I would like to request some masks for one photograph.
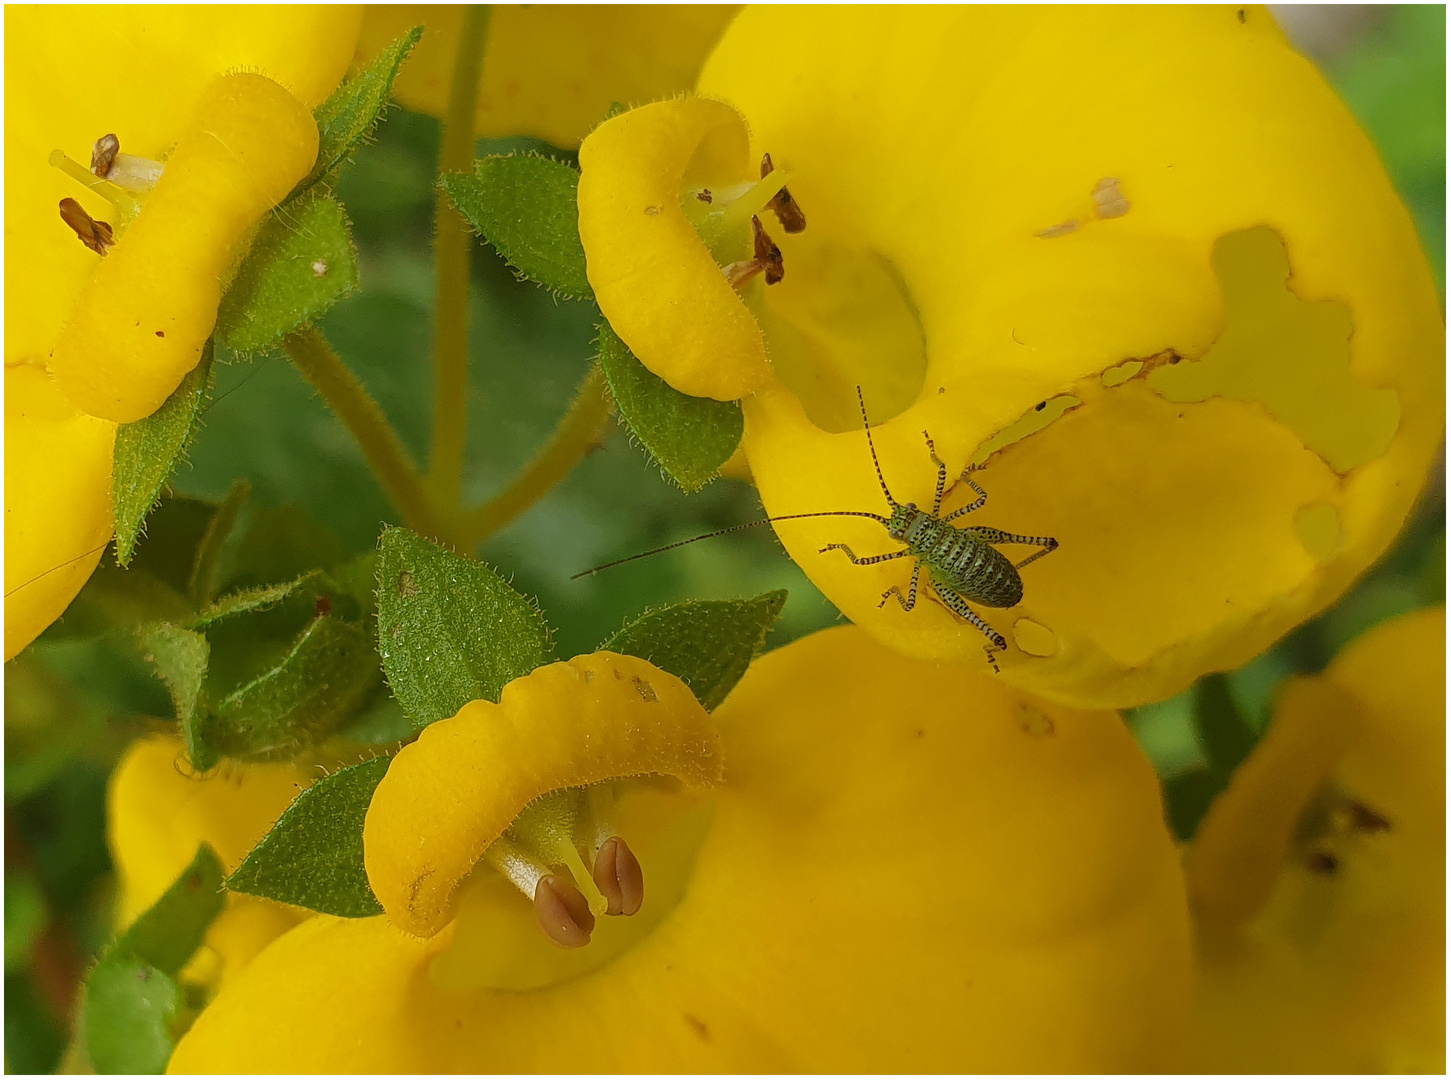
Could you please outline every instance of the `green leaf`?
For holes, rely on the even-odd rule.
[[[691,601],[644,613],[607,639],[599,648],[640,657],[683,680],[707,710],[716,709],[743,675],[754,656],[762,650],[768,632],[778,619],[787,597],[786,590],[773,590],[749,600],[731,601]]]
[[[203,843],[191,864],[161,898],[119,937],[94,968],[85,987],[84,1026],[88,1055],[100,1073],[162,1073],[171,1055],[185,999],[176,977],[201,943],[207,928],[223,908],[222,865],[210,848]]]
[[[236,525],[238,517],[251,491],[251,484],[243,479],[237,479],[214,515],[196,551],[191,574],[188,583],[188,598],[195,610],[207,605],[215,596],[220,564],[223,550]]]
[[[603,369],[622,421],[670,479],[687,492],[698,491],[718,476],[720,466],[735,452],[743,432],[743,419],[739,403],[691,397],[674,390],[667,383],[646,369],[606,323],[600,324],[598,346]]]
[[[484,564],[458,556],[404,529],[388,527],[381,536],[377,602],[380,652],[389,684],[417,730],[456,713],[465,703],[482,698],[496,702],[505,684],[555,659],[549,629],[541,611]]]
[[[1255,747],[1258,736],[1240,710],[1233,696],[1229,678],[1223,674],[1211,674],[1201,679],[1194,689],[1194,715],[1198,738],[1212,771],[1220,775],[1226,783],[1233,772]]]
[[[224,697],[200,726],[199,740],[210,753],[245,760],[289,758],[331,734],[364,703],[380,683],[381,674],[369,631],[364,626],[325,615],[314,618],[278,666]]]
[[[320,137],[318,159],[311,173],[299,186],[300,190],[309,187],[339,167],[376,126],[387,106],[393,82],[404,60],[423,34],[424,27],[420,25],[413,28],[380,52],[372,61],[346,82],[325,102],[314,111]]]
[[[363,825],[372,794],[389,767],[389,758],[382,757],[338,770],[305,789],[225,883],[229,890],[263,897],[342,917],[367,917],[383,911],[372,891],[364,868]]]
[[[568,298],[591,299],[594,295],[586,275],[585,256],[578,230],[577,189],[580,174],[573,167],[537,153],[485,157],[476,162],[474,174],[450,173],[441,179],[444,189],[471,226],[497,250],[522,275]]]
[[[162,489],[181,460],[197,429],[199,419],[211,397],[213,348],[209,340],[198,364],[157,411],[144,419],[118,427],[113,455],[113,509],[115,524],[117,562],[123,566],[128,565],[148,514],[159,499]]]
[[[347,216],[341,204],[325,191],[303,193],[277,207],[264,222],[219,308],[215,333],[217,341],[238,353],[251,353],[268,347],[288,333],[316,319],[359,286],[355,249]]]
[[[159,623],[143,627],[140,632],[143,648],[171,695],[176,715],[184,737],[188,756],[196,768],[204,770],[216,765],[217,755],[206,747],[199,736],[198,724],[204,711],[202,690],[206,677],[210,655],[210,644],[202,634],[166,623]]]

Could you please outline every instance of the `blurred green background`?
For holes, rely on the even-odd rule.
[[[50,1071],[60,1062],[76,983],[109,933],[109,861],[104,840],[104,784],[117,753],[150,717],[171,715],[168,698],[131,652],[104,639],[44,641],[6,669],[5,1053],[8,1071]],[[618,427],[612,427],[599,449],[535,508],[485,544],[479,554],[539,601],[554,626],[561,657],[587,651],[641,609],[691,597],[744,597],[782,586],[791,594],[773,646],[835,622],[839,617],[763,529],[740,532],[573,583],[569,575],[613,558],[760,516],[753,488],[727,479],[687,498],[665,481]],[[339,191],[354,221],[364,290],[329,313],[322,330],[379,400],[418,460],[426,458],[429,403],[432,184],[440,131],[435,120],[396,109],[344,177]],[[175,487],[178,493],[218,500],[237,476],[253,483],[251,509],[299,504],[355,552],[373,548],[382,522],[395,520],[352,440],[285,360],[271,357],[220,367],[216,399]],[[1298,44],[1317,59],[1370,134],[1415,218],[1444,294],[1445,210],[1445,7],[1299,8],[1277,12]],[[499,489],[546,439],[589,367],[595,315],[591,304],[555,300],[540,288],[518,281],[490,249],[478,245],[473,262],[471,432],[466,479],[467,501],[478,502]],[[1394,549],[1336,607],[1216,685],[1131,712],[1131,725],[1169,785],[1171,808],[1191,818],[1200,792],[1191,781],[1205,759],[1195,724],[1195,705],[1224,694],[1251,728],[1264,725],[1269,692],[1287,672],[1318,670],[1341,644],[1388,616],[1445,599],[1444,456],[1420,506]],[[529,144],[480,142],[481,154]]]

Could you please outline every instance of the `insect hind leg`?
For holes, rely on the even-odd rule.
[[[970,527],[961,531],[965,534],[989,544],[1014,543],[1040,546],[1040,550],[1014,565],[1015,569],[1020,569],[1057,549],[1060,543],[1053,537],[1025,536],[987,527]]]
[[[909,555],[911,550],[906,548],[898,551],[867,557],[857,557],[848,545],[841,543],[831,543],[818,550],[820,555],[835,550],[842,550],[853,565],[871,565]]]
[[[985,649],[988,661],[994,672],[1000,672],[995,658],[996,653],[1007,648],[1007,643],[1004,637],[995,630],[970,608],[965,600],[955,592],[939,585],[935,581],[930,584],[934,594],[949,610],[974,626],[986,636],[990,643]]]

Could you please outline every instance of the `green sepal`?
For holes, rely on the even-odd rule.
[[[313,321],[359,287],[356,252],[347,215],[340,202],[322,190],[308,192],[279,205],[264,222],[220,305],[215,332],[217,341],[238,354],[263,350],[298,328]]]
[[[323,584],[324,576],[321,571],[313,571],[290,581],[275,585],[254,587],[240,590],[219,598],[201,611],[190,621],[189,626],[194,629],[202,629],[212,624],[233,616],[270,610],[303,589],[314,595]]]
[[[490,243],[518,273],[563,297],[590,300],[594,294],[586,275],[585,255],[578,231],[577,191],[580,172],[568,164],[534,153],[489,156],[476,161],[474,174],[456,173],[445,175],[440,183],[456,207],[478,234]]]
[[[113,505],[117,562],[124,567],[130,562],[145,521],[194,436],[212,393],[213,346],[209,339],[197,365],[183,380],[157,411],[138,421],[118,426],[113,454]]]
[[[599,326],[598,345],[600,360],[621,420],[665,474],[686,492],[696,492],[718,477],[720,467],[735,452],[743,433],[743,418],[739,403],[692,397],[679,392],[645,368],[606,322]]]
[[[154,667],[169,691],[184,740],[188,756],[196,769],[207,770],[217,763],[218,755],[203,743],[199,727],[206,708],[203,693],[210,657],[210,647],[205,635],[164,622],[141,627],[140,637],[146,658]]]
[[[320,614],[314,618],[279,664],[218,700],[212,713],[199,723],[199,742],[211,753],[242,760],[288,759],[329,736],[364,704],[380,683],[381,675],[367,626]]]
[[[763,649],[766,636],[779,617],[788,595],[785,590],[774,590],[745,601],[690,601],[643,613],[603,642],[600,648],[643,658],[684,681],[707,710],[715,710],[743,675],[753,658]]]
[[[251,492],[251,484],[242,478],[234,482],[213,516],[196,550],[188,583],[187,596],[195,610],[207,605],[215,596],[223,551],[237,523],[239,515]]]
[[[307,189],[341,166],[361,142],[373,131],[387,107],[393,83],[404,60],[423,34],[425,28],[420,25],[413,28],[385,48],[313,112],[319,131],[319,153],[314,168],[299,186],[298,191]]]
[[[338,770],[306,788],[226,881],[226,888],[342,917],[366,917],[383,911],[370,888],[363,860],[363,825],[372,794],[388,769],[389,759],[382,757]]]
[[[161,898],[118,938],[93,969],[85,985],[84,1028],[88,1056],[99,1073],[160,1073],[165,1069],[186,1016],[186,995],[178,980],[179,972],[203,941],[204,933],[223,908],[222,865],[211,849],[203,843],[193,861]]]
[[[377,601],[379,649],[390,687],[417,730],[457,713],[468,702],[481,699],[497,701],[505,684],[555,659],[551,632],[540,609],[481,562],[460,557],[403,528],[387,527],[381,535]]]

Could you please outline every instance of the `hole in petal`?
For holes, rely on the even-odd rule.
[[[1336,471],[1343,474],[1380,456],[1390,444],[1400,422],[1399,396],[1393,389],[1367,387],[1350,372],[1352,323],[1348,307],[1339,301],[1303,301],[1290,288],[1291,268],[1284,241],[1270,228],[1260,227],[1220,237],[1214,249],[1213,264],[1224,294],[1224,329],[1215,344],[1198,361],[1162,367],[1148,375],[1149,386],[1172,402],[1199,402],[1215,396],[1260,403]]]
[[[982,465],[996,452],[1042,430],[1082,403],[1080,398],[1070,395],[1062,395],[1037,404],[1017,421],[982,443],[971,459],[972,465]]]
[[[1019,648],[1028,655],[1040,657],[1049,657],[1055,655],[1058,649],[1057,637],[1051,629],[1027,618],[1020,618],[1012,626],[1013,637]]]

